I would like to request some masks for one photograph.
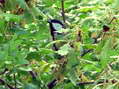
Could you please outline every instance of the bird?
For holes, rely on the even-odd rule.
[[[66,28],[64,24],[59,20],[55,19],[49,19],[48,21],[50,29],[51,37],[52,35],[52,40],[55,41],[58,35],[62,35],[62,33],[58,32],[59,30],[64,29]],[[53,44],[53,48],[56,52],[57,51],[60,49],[55,45],[57,44]]]

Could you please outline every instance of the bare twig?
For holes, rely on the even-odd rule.
[[[61,6],[62,12],[61,12],[64,24],[66,24],[65,14],[64,5],[64,0],[61,0]]]
[[[6,67],[3,72],[0,72],[0,75],[2,75],[6,73],[7,71],[8,73],[8,69]]]
[[[10,85],[5,82],[5,80],[1,79],[0,78],[0,83],[3,85],[8,85],[6,86],[10,89],[16,89],[18,88],[14,88]]]
[[[17,88],[17,86],[16,75],[14,73],[14,77],[15,89]]]
[[[53,87],[57,84],[57,80],[55,79],[53,79],[49,84],[48,82],[48,86],[47,84],[48,89],[53,89]]]
[[[35,72],[31,71],[29,71],[29,72],[32,77],[32,79],[36,79],[37,76]]]
[[[94,82],[96,81],[92,82],[81,82],[77,83],[78,86],[83,85],[95,84],[99,84],[108,83],[112,83],[113,84],[118,82],[115,80],[102,80],[104,81]]]

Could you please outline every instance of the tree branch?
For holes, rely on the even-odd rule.
[[[64,6],[64,0],[61,0],[61,8],[62,12],[61,12],[64,24],[66,25],[65,13]]]

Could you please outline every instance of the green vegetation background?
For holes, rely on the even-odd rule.
[[[65,17],[67,29],[63,30],[67,34],[56,41],[52,41],[51,35],[50,34],[50,30],[49,26],[47,22],[48,19],[57,19],[63,22],[63,18],[61,12],[62,12],[62,8],[61,4],[62,0],[4,0],[6,1],[0,4],[0,80],[1,82],[0,89],[43,89],[47,89],[47,84],[51,82],[54,79],[58,79],[55,87],[54,85],[54,89],[119,89],[119,29],[119,0],[64,0]],[[64,44],[58,47],[61,49],[57,51],[52,50],[52,44],[59,44],[63,42]],[[55,53],[65,56],[63,60],[58,60],[54,55]],[[91,82],[95,82],[94,84],[84,85],[76,85],[82,81],[83,83],[87,82]],[[94,50],[88,53],[83,56],[80,56],[85,52],[83,51],[90,49]],[[104,83],[98,84],[99,81],[103,81]],[[107,32],[104,26],[108,27]],[[95,43],[96,37],[98,42]],[[7,85],[13,86],[11,88]],[[34,75],[36,75],[34,79]]]

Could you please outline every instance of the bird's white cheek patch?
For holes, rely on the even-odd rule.
[[[52,23],[55,30],[57,31],[62,29],[63,28],[61,24],[57,23]]]

